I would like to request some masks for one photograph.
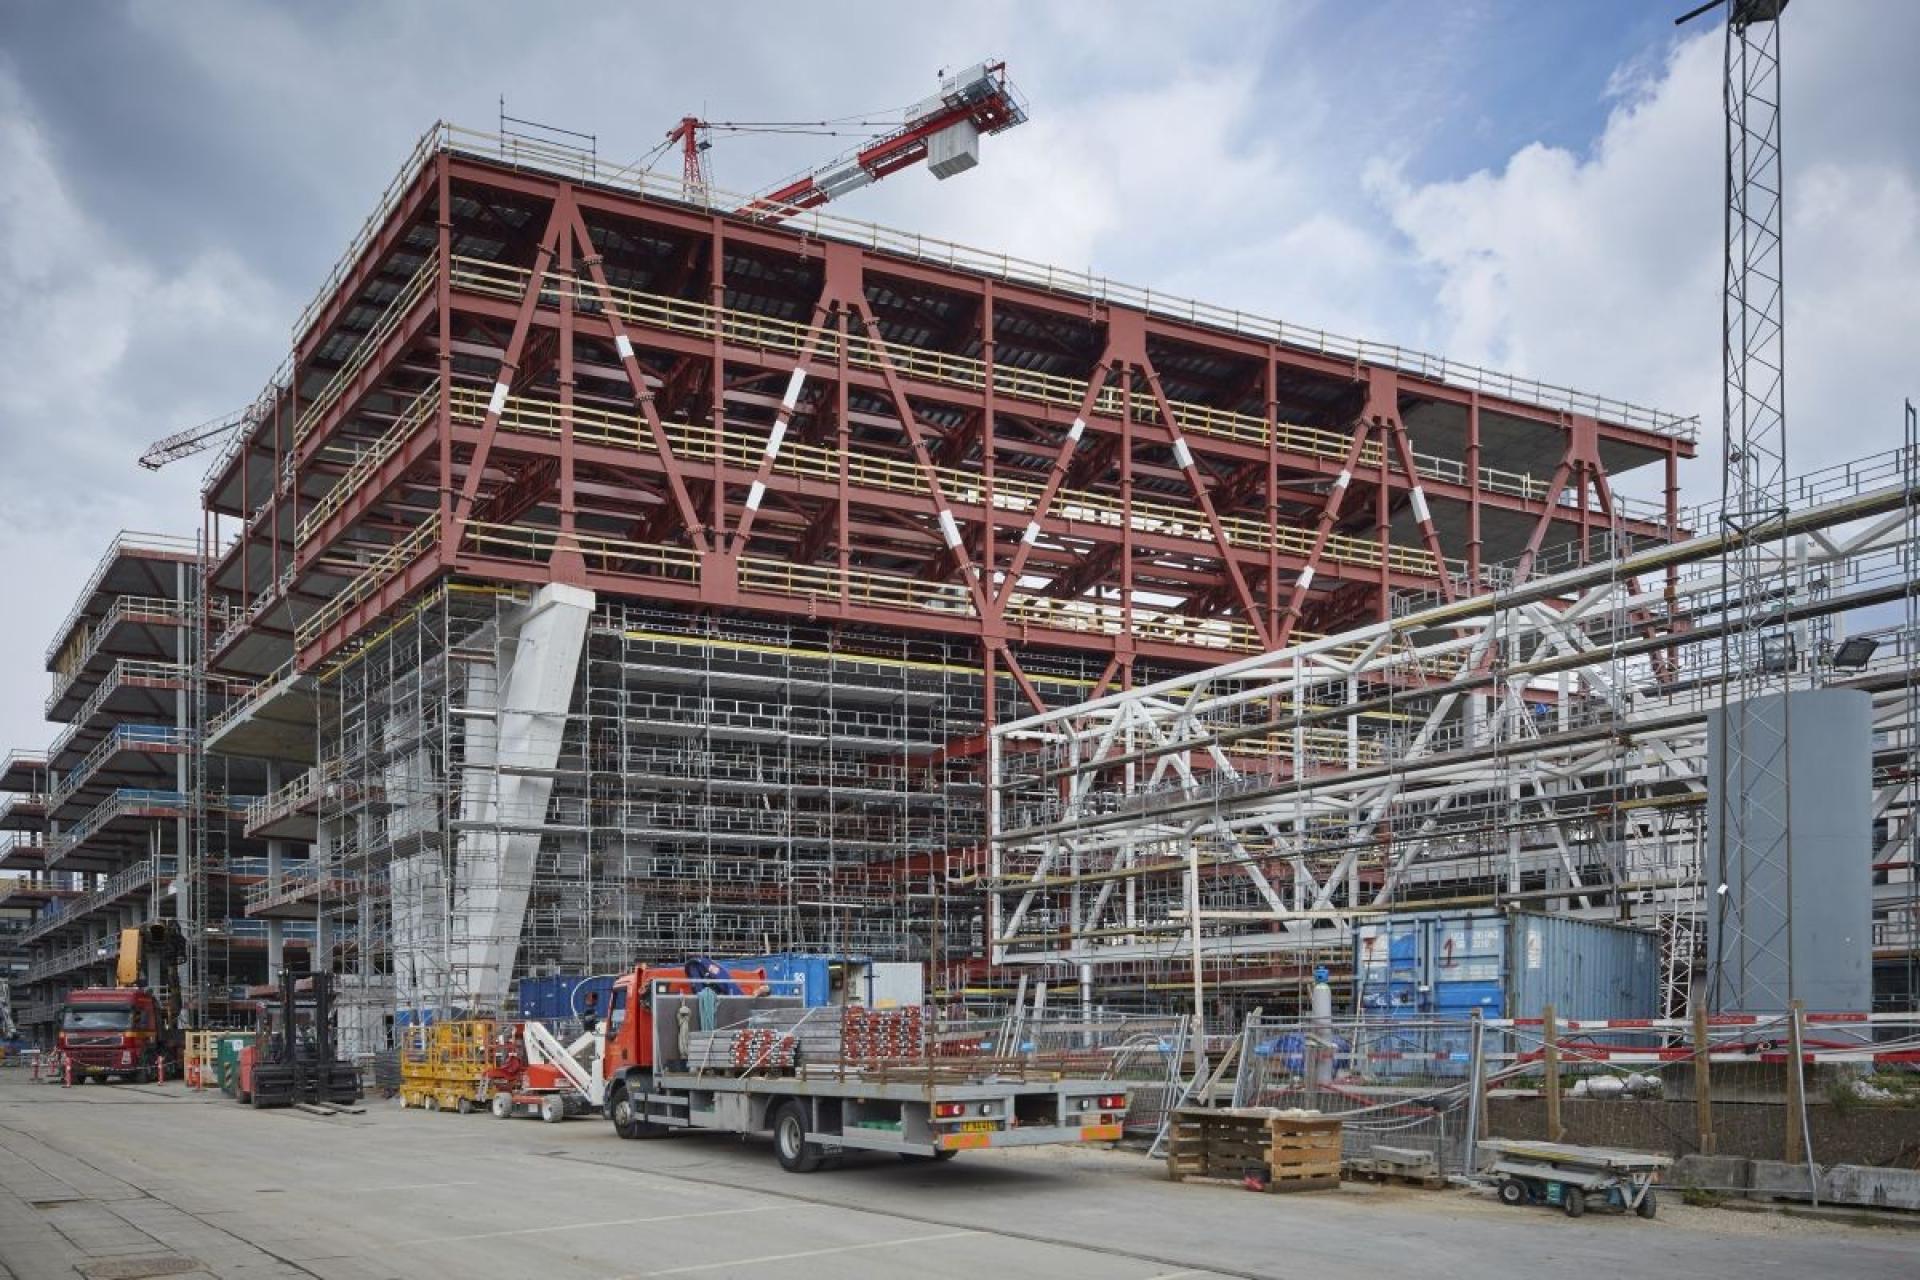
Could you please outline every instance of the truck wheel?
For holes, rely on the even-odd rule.
[[[635,1105],[629,1091],[625,1086],[618,1086],[611,1093],[607,1107],[607,1114],[612,1121],[618,1136],[627,1140],[662,1137],[667,1133],[667,1126],[645,1121],[640,1110]]]
[[[505,1119],[511,1118],[513,1114],[513,1101],[509,1094],[501,1093],[494,1096],[490,1105],[492,1113],[495,1117]]]
[[[473,1105],[471,1099],[463,1095],[457,1101],[456,1108],[457,1114],[464,1115],[470,1114],[473,1109]]]
[[[1563,1205],[1565,1213],[1571,1218],[1579,1218],[1585,1211],[1585,1196],[1583,1191],[1576,1187],[1567,1187],[1563,1194]]]
[[[774,1141],[777,1158],[782,1168],[788,1172],[807,1173],[816,1171],[822,1163],[823,1153],[819,1145],[806,1140],[807,1118],[805,1107],[800,1102],[790,1101],[781,1104],[775,1113],[773,1123]]]
[[[1498,1194],[1501,1202],[1510,1206],[1524,1205],[1528,1197],[1526,1187],[1518,1179],[1508,1178],[1499,1183]]]
[[[552,1124],[561,1123],[566,1117],[565,1100],[559,1095],[553,1094],[542,1098],[539,1109],[541,1121]]]
[[[1646,1219],[1652,1219],[1656,1217],[1657,1211],[1657,1199],[1653,1187],[1648,1187],[1636,1209],[1638,1215]]]

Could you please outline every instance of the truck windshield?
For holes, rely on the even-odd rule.
[[[70,1007],[65,1010],[62,1026],[66,1031],[104,1031],[127,1030],[131,1022],[131,1009],[124,1007]]]

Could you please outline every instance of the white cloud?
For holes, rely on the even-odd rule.
[[[1712,31],[1676,44],[1663,63],[1622,68],[1608,88],[1617,103],[1601,134],[1584,154],[1536,144],[1523,148],[1499,167],[1450,181],[1410,185],[1388,162],[1375,164],[1370,183],[1417,269],[1430,274],[1436,310],[1428,341],[1440,351],[1702,417],[1701,459],[1682,474],[1693,502],[1717,495],[1719,467],[1721,223],[1721,35]],[[1863,13],[1868,6],[1810,7],[1787,17],[1786,101],[1789,457],[1796,470],[1830,464],[1899,443],[1901,397],[1915,390],[1915,335],[1920,326],[1920,210],[1911,91],[1870,86],[1874,61],[1890,46],[1912,45],[1877,22],[1920,32],[1912,7]],[[1643,493],[1656,480],[1635,476],[1624,487]]]
[[[128,251],[77,205],[57,166],[45,136],[11,79],[0,74],[0,284],[0,429],[7,465],[0,469],[0,532],[8,562],[9,624],[0,630],[0,745],[36,748],[52,737],[39,711],[46,684],[35,677],[53,628],[113,534],[123,527],[187,534],[196,526],[198,468],[191,461],[154,477],[132,466],[146,442],[246,398],[240,387],[263,382],[284,339],[285,300],[231,253],[202,252],[173,272],[161,272]]]

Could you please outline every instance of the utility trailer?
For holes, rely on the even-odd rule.
[[[1644,1218],[1654,1218],[1658,1205],[1653,1183],[1672,1162],[1670,1158],[1645,1153],[1543,1141],[1481,1139],[1478,1148],[1494,1157],[1485,1174],[1495,1183],[1500,1200],[1507,1205],[1544,1204],[1560,1207],[1569,1217],[1579,1217],[1591,1206],[1603,1206],[1622,1213],[1633,1212]]]
[[[917,1005],[870,1010],[858,1005],[808,1007],[804,993],[769,981],[762,971],[691,960],[685,967],[640,967],[616,980],[601,1037],[604,1110],[622,1139],[652,1138],[686,1130],[772,1135],[779,1164],[790,1172],[812,1172],[845,1150],[889,1152],[911,1160],[948,1160],[963,1150],[1120,1140],[1128,1086],[1108,1080],[1075,1079],[989,1047],[938,1054],[928,1011]]]

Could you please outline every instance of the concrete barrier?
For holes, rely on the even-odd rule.
[[[1752,1160],[1741,1157],[1688,1155],[1677,1161],[1668,1179],[1672,1186],[1695,1187],[1723,1194],[1760,1200],[1812,1201],[1812,1186],[1807,1166],[1772,1160]],[[1819,1176],[1819,1201],[1825,1205],[1920,1211],[1920,1170],[1841,1164],[1813,1171]]]

